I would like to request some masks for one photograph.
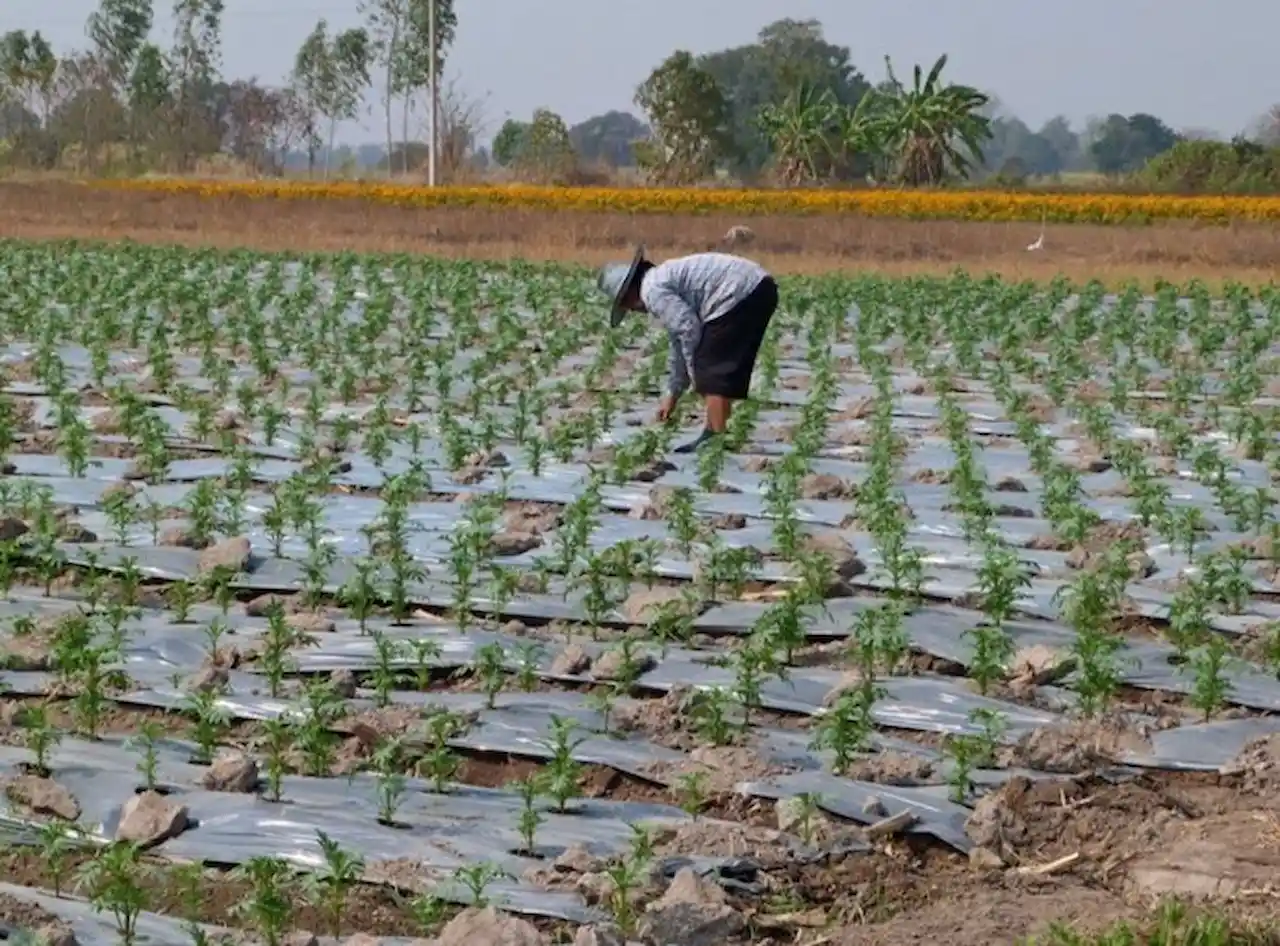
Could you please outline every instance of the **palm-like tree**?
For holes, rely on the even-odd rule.
[[[827,173],[838,149],[839,131],[843,109],[830,89],[818,91],[806,82],[796,86],[779,102],[766,105],[758,113],[757,122],[768,142],[775,161],[775,168],[782,182],[788,186],[811,184]]]
[[[852,117],[847,133],[860,139],[863,143],[874,142],[890,162],[892,174],[902,183],[915,186],[940,183],[950,174],[961,174],[982,161],[982,142],[991,137],[989,118],[979,112],[989,101],[989,96],[970,86],[945,84],[940,77],[948,57],[942,54],[925,77],[920,66],[915,65],[912,85],[908,88],[895,76],[890,59],[886,56],[887,82],[868,93]]]

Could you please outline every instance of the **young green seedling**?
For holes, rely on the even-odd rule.
[[[708,803],[707,794],[707,786],[708,776],[705,771],[695,770],[681,774],[677,779],[676,792],[680,808],[696,819]]]
[[[579,796],[580,788],[581,767],[574,758],[575,751],[586,739],[573,737],[577,726],[576,721],[551,714],[551,735],[543,744],[550,757],[546,765],[545,793],[553,800],[557,813],[565,813],[571,800]]]
[[[468,891],[471,907],[482,910],[490,904],[486,889],[497,880],[511,879],[511,874],[489,862],[481,863],[458,868],[454,873],[454,878]]]
[[[323,831],[317,830],[317,839],[324,861],[323,867],[306,876],[306,891],[308,899],[329,919],[332,936],[341,936],[343,919],[347,899],[351,891],[360,880],[364,869],[364,861],[360,856],[347,851]]]
[[[447,743],[462,730],[463,724],[459,718],[447,712],[437,712],[427,719],[427,741],[429,747],[420,764],[426,775],[432,782],[434,791],[441,793],[446,792],[450,781],[454,778],[461,766],[461,760],[457,753]]]
[[[495,708],[497,695],[502,691],[506,681],[506,653],[501,643],[495,641],[477,648],[472,666],[472,672],[480,681],[486,697],[486,706],[490,709]]]
[[[387,739],[381,742],[373,754],[372,762],[377,781],[378,823],[393,827],[396,823],[395,816],[407,790],[406,779],[403,773],[404,763],[403,746],[399,740]]]
[[[34,767],[35,774],[45,777],[51,776],[50,755],[60,742],[62,737],[62,732],[51,724],[47,709],[39,704],[25,707],[19,717],[19,724],[24,730],[24,744],[35,756]]]
[[[125,946],[131,946],[136,940],[138,918],[150,900],[149,887],[146,882],[149,869],[141,860],[140,848],[134,843],[117,841],[109,844],[81,867],[77,877],[77,884],[87,895],[96,912],[109,912],[115,920],[117,932]]]
[[[287,769],[287,755],[291,744],[292,736],[291,729],[286,719],[279,717],[263,720],[262,727],[264,737],[263,748],[265,767],[265,782],[268,800],[276,802],[281,801],[283,777]]]
[[[74,840],[82,836],[83,832],[78,825],[61,820],[53,820],[40,825],[38,831],[38,844],[41,861],[44,865],[52,884],[55,897],[60,897],[70,872],[70,855],[74,849]]]
[[[247,860],[233,871],[232,875],[250,888],[246,897],[232,908],[232,912],[243,919],[260,934],[267,946],[280,946],[290,926],[294,911],[295,883],[292,869],[286,861],[278,857],[258,855]]]
[[[148,791],[153,791],[157,788],[158,744],[163,735],[163,730],[159,723],[153,720],[146,720],[139,725],[137,736],[129,740],[129,744],[138,749],[140,756],[136,768],[143,779],[143,787]]]
[[[545,819],[537,807],[537,800],[542,795],[543,780],[537,774],[532,774],[508,787],[519,794],[521,806],[517,827],[522,846],[516,853],[534,857],[536,853],[536,831]]]

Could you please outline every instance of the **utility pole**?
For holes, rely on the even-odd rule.
[[[438,121],[438,97],[437,80],[438,66],[437,57],[436,0],[429,0],[429,64],[430,127],[428,181],[429,187],[435,187],[437,183]]]

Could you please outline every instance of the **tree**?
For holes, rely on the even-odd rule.
[[[50,45],[38,31],[30,34],[19,30],[0,35],[0,106],[12,106],[13,112],[7,115],[5,124],[14,126],[4,137],[9,138],[7,149],[17,161],[40,167],[50,167],[57,161],[57,144],[48,131],[59,64]],[[7,101],[6,90],[14,96],[13,102]]]
[[[258,174],[275,168],[276,143],[286,119],[284,96],[282,92],[262,86],[253,78],[246,80],[235,80],[221,89],[219,112],[223,129],[223,149]]]
[[[757,120],[765,107],[779,107],[801,87],[808,89],[812,96],[830,98],[846,109],[853,109],[868,89],[867,81],[853,65],[849,48],[826,41],[820,21],[784,19],[765,26],[758,34],[756,43],[701,56],[697,63],[714,77],[725,95],[730,110],[730,159],[738,172],[749,174],[762,170],[773,158],[767,133]]]
[[[58,61],[51,46],[38,30],[30,34],[16,29],[0,36],[0,78],[8,88],[16,93],[22,106],[29,112],[42,115],[47,119],[58,66]]]
[[[885,85],[872,91],[860,105],[858,129],[869,147],[876,148],[884,155],[889,173],[897,180],[908,185],[939,184],[950,174],[965,174],[971,166],[982,164],[982,144],[991,137],[990,119],[980,111],[990,102],[987,95],[970,86],[945,84],[941,77],[948,58],[943,54],[926,75],[918,64],[914,67],[912,84],[908,87],[898,80],[889,58],[885,58],[887,78]]]
[[[118,88],[125,83],[133,68],[137,57],[152,28],[154,16],[152,0],[100,0],[99,8],[90,14],[86,26],[86,33],[113,83]]]
[[[692,184],[712,174],[718,162],[730,153],[729,108],[721,89],[712,75],[697,65],[691,53],[682,50],[671,54],[637,89],[635,101],[647,116],[653,138],[636,145],[637,163],[657,182],[670,185]]]
[[[989,170],[998,170],[1003,177],[1010,179],[1032,175],[1052,175],[1064,170],[1064,159],[1055,149],[1052,143],[1041,133],[1032,131],[1023,121],[1013,117],[996,117],[990,123],[991,138],[984,148],[984,167]]]
[[[148,148],[152,151],[153,158],[161,146],[158,131],[166,115],[172,111],[173,99],[168,64],[160,47],[148,42],[143,44],[136,53],[126,87],[132,146],[137,160]]]
[[[1280,104],[1272,106],[1265,114],[1254,122],[1251,131],[1251,136],[1261,144],[1267,147],[1273,147],[1280,146]]]
[[[299,107],[305,115],[304,122],[310,132],[307,136],[308,156],[308,173],[314,173],[315,156],[321,142],[317,133],[319,121],[325,112],[332,67],[329,61],[330,52],[326,21],[321,19],[303,41],[296,55],[290,84],[296,90]]]
[[[174,21],[174,41],[169,58],[175,98],[173,107],[178,171],[188,170],[195,155],[216,149],[220,135],[211,107],[211,98],[221,56],[221,26],[224,7],[223,0],[174,0],[172,14]]]
[[[127,93],[128,84],[153,23],[154,13],[151,0],[100,0],[99,8],[89,15],[86,25],[86,32],[98,60],[105,70],[113,94]],[[130,109],[128,116],[128,145],[135,164],[138,157],[139,115]]]
[[[473,162],[477,151],[476,144],[477,137],[485,130],[486,120],[487,97],[478,97],[467,93],[459,78],[455,76],[440,87],[438,113],[439,126],[437,138],[438,150],[438,166],[445,180],[454,179],[469,162]]]
[[[599,162],[614,167],[631,167],[635,166],[634,143],[648,137],[651,129],[633,115],[618,111],[610,111],[600,115],[594,116],[570,128],[569,137],[575,151],[582,160],[589,162]]]
[[[112,92],[109,78],[103,65],[94,53],[80,51],[63,58],[57,66],[57,82],[51,99],[54,103],[45,123],[55,150],[54,160],[65,160],[78,169],[96,173],[104,159],[110,156],[110,147],[127,141],[128,119],[122,103]]]
[[[1063,116],[1056,116],[1045,123],[1037,133],[1049,145],[1060,160],[1062,171],[1083,170],[1087,160],[1082,150],[1080,137],[1072,128],[1069,121]]]
[[[533,117],[527,128],[515,157],[515,167],[526,177],[548,183],[565,183],[572,174],[576,161],[567,126],[560,115],[548,109],[540,108],[534,111]]]
[[[293,75],[294,85],[312,116],[318,115],[328,120],[327,146],[323,175],[328,176],[337,122],[356,118],[363,91],[369,84],[369,68],[372,50],[368,33],[362,28],[350,29],[329,38],[327,20],[320,19],[297,53]]]
[[[1137,113],[1128,117],[1112,113],[1098,126],[1088,149],[1097,169],[1104,174],[1113,175],[1137,170],[1154,157],[1172,148],[1180,140],[1175,132],[1159,119],[1145,113]]]
[[[811,184],[830,173],[843,154],[841,129],[844,118],[843,108],[830,89],[819,90],[805,83],[796,86],[780,103],[765,105],[757,118],[772,152],[775,169],[784,185],[793,186]]]
[[[492,146],[492,155],[495,162],[503,167],[513,167],[517,161],[528,135],[529,123],[509,118],[503,124],[494,139]]]
[[[452,0],[435,0],[436,71],[433,77],[431,71],[430,41],[432,21],[431,16],[432,0],[406,0],[407,4],[405,21],[392,74],[394,91],[405,98],[402,119],[403,138],[408,139],[409,115],[416,95],[434,86],[438,90],[439,82],[455,35],[457,22]],[[440,139],[439,129],[432,129],[438,143]]]
[[[406,29],[409,12],[409,0],[362,0],[359,11],[368,19],[370,36],[375,58],[384,68],[383,98],[386,141],[386,152],[389,158],[393,150],[393,104],[397,94],[401,91],[399,81],[402,59],[402,37]],[[407,150],[402,148],[402,157],[407,162]],[[393,173],[393,165],[388,161],[388,174]],[[408,171],[406,164],[401,171]]]

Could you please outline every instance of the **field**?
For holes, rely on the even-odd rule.
[[[238,196],[208,199],[192,193],[132,192],[53,181],[0,184],[0,234],[37,239],[127,239],[149,243],[297,251],[423,253],[473,259],[539,259],[596,264],[628,254],[637,240],[660,256],[719,247],[731,226],[748,223],[756,238],[744,249],[779,273],[802,274],[869,271],[895,276],[946,275],[958,267],[1011,279],[1050,280],[1059,274],[1081,283],[1098,278],[1113,288],[1134,279],[1151,289],[1159,278],[1182,282],[1200,278],[1218,289],[1226,279],[1266,285],[1280,269],[1280,228],[1270,224],[1234,223],[1223,227],[1179,220],[1145,227],[1047,223],[1042,250],[1027,250],[1042,234],[1041,222],[973,222],[949,220],[911,220],[834,215],[745,217],[727,212],[694,215],[457,208],[425,209],[384,204],[365,199],[269,200]]]
[[[747,401],[720,448],[678,453],[700,426],[694,403],[667,426],[650,420],[665,370],[665,340],[636,318],[612,333],[586,267],[350,252],[330,255],[14,239],[0,244],[5,391],[0,400],[0,568],[5,790],[0,920],[58,941],[167,943],[416,937],[438,943],[859,944],[1095,943],[1075,937],[1130,921],[1160,944],[1274,943],[1224,926],[1280,919],[1274,878],[1280,859],[1280,521],[1274,501],[1280,297],[1272,290],[1166,286],[1154,299],[1064,280],[1040,288],[991,278],[790,275]],[[289,210],[238,224],[264,246],[286,235]],[[200,226],[235,227],[224,205]],[[51,206],[54,230],[76,210]]]

